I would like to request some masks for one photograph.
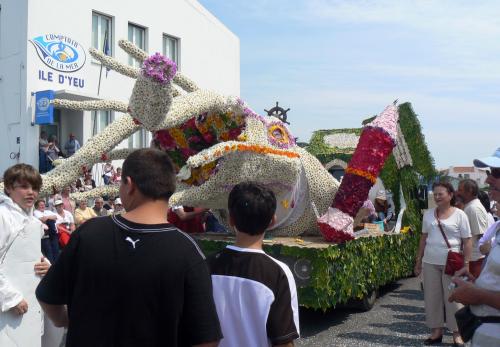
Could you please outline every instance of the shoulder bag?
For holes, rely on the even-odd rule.
[[[436,208],[435,214],[438,224],[438,226],[444,239],[449,250],[448,253],[445,268],[445,274],[453,276],[455,272],[463,268],[464,264],[463,254],[459,252],[455,252],[452,250],[439,219],[438,213]],[[461,247],[462,249],[462,244]]]

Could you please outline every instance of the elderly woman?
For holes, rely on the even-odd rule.
[[[444,312],[446,316],[446,325],[453,333],[453,341],[455,346],[463,346],[463,342],[460,336],[454,314],[462,305],[455,303],[451,303],[447,300],[451,292],[449,286],[453,277],[444,273],[449,248],[443,236],[444,232],[452,251],[459,252],[463,244],[464,268],[468,269],[472,250],[471,233],[467,217],[463,211],[453,206],[454,201],[454,190],[452,184],[445,182],[438,182],[433,185],[433,191],[436,207],[426,211],[423,218],[422,234],[416,259],[415,272],[417,276],[423,271],[424,281],[424,298],[427,326],[432,329],[431,336],[424,341],[425,345],[441,344],[445,319]]]
[[[97,217],[97,216],[93,209],[89,207],[88,208],[88,203],[86,199],[82,199],[82,200],[78,202],[78,206],[75,210],[75,215],[74,213],[76,227],[78,227],[85,222],[93,218]]]

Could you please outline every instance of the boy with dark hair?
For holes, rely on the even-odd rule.
[[[40,240],[43,234],[42,224],[33,214],[33,208],[42,184],[41,176],[32,166],[25,164],[17,164],[4,171],[4,189],[0,194],[0,346],[9,346],[13,345],[26,346],[40,346],[41,341],[29,340],[33,335],[25,333],[36,328],[36,324],[40,327],[41,316],[39,307],[34,294],[37,280],[33,275],[44,276],[51,264],[41,257]],[[30,266],[34,266],[33,272],[27,271]]]
[[[73,233],[70,241],[61,254],[58,261],[37,288],[37,297],[50,318],[59,326],[68,326],[67,346],[216,346],[222,336],[214,304],[210,279],[204,256],[193,240],[167,222],[166,215],[168,200],[175,190],[175,175],[173,165],[166,153],[153,149],[140,149],[129,155],[124,163],[122,180],[120,186],[120,197],[126,210],[125,214],[91,219]]]
[[[240,183],[233,188],[229,195],[228,204],[231,225],[236,231],[236,241],[234,245],[230,245],[209,260],[212,276],[214,297],[224,337],[219,346],[293,346],[293,340],[299,338],[298,303],[295,282],[290,269],[283,263],[264,253],[262,246],[265,230],[272,226],[275,222],[276,199],[273,192],[262,185],[255,183]]]

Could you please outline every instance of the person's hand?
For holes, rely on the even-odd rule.
[[[466,266],[461,269],[455,272],[454,277],[455,278],[464,276],[467,277],[470,282],[474,282],[475,281],[475,277],[469,272],[469,268],[470,267]]]
[[[457,302],[461,303],[465,305],[474,305],[479,303],[479,296],[477,292],[477,288],[472,282],[466,281],[456,277],[453,277],[451,281],[457,285],[448,299],[449,302]]]
[[[48,263],[45,257],[42,257],[40,262],[36,263],[34,267],[35,274],[40,276],[43,277],[48,271],[51,265]]]
[[[422,271],[422,261],[421,259],[417,259],[416,262],[414,269],[414,273],[416,277],[418,277]]]
[[[491,240],[489,240],[487,241],[479,247],[480,252],[484,255],[488,255],[490,253],[491,249]]]
[[[16,314],[18,315],[22,315],[26,313],[28,310],[28,302],[27,304],[26,300],[22,299],[20,303],[10,309],[11,310]]]

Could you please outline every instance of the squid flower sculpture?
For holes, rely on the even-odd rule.
[[[296,144],[293,136],[280,120],[257,115],[240,98],[223,96],[211,91],[200,89],[189,79],[177,71],[174,63],[157,53],[151,56],[127,41],[121,40],[118,46],[143,64],[141,68],[130,67],[92,48],[89,53],[107,67],[136,80],[129,103],[103,100],[85,101],[54,100],[55,107],[82,110],[112,110],[124,113],[100,133],[91,138],[72,157],[59,161],[54,169],[43,176],[42,196],[72,183],[81,175],[82,169],[90,168],[96,163],[126,158],[133,149],[114,149],[117,145],[137,131],[143,128],[153,133],[152,146],[166,152],[172,160],[178,173],[177,189],[171,198],[170,204],[210,208],[223,224],[227,224],[227,198],[233,186],[244,181],[254,181],[264,184],[274,191],[277,198],[277,222],[271,231],[274,235],[293,236],[301,234],[319,234],[317,218],[311,203],[315,204],[320,213],[326,213],[339,185],[318,160]],[[87,192],[72,194],[77,199],[118,194],[117,186],[102,186]]]
[[[358,144],[345,172],[342,182],[334,198],[332,206],[328,210],[318,221],[321,232],[327,241],[340,243],[354,238],[353,223],[354,218],[368,197],[369,190],[374,184],[387,158],[391,153],[396,144],[397,133],[398,111],[395,105],[389,105],[385,110],[363,129]]]

